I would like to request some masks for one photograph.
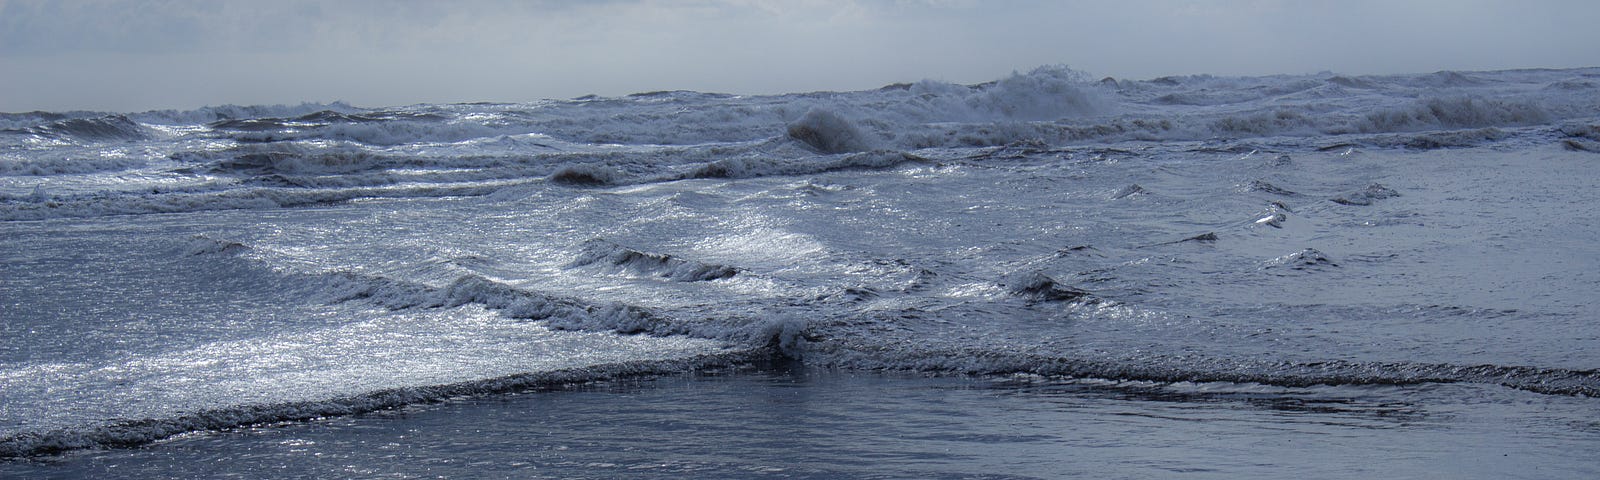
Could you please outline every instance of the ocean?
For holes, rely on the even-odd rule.
[[[1064,67],[1044,67],[975,86],[927,80],[872,90],[752,96],[680,91],[522,103],[427,104],[373,109],[343,104],[208,107],[190,111],[5,113],[0,123],[0,478],[1246,478],[1595,478],[1600,468],[1600,190],[1600,68],[1350,76],[1332,74],[1098,80]]]

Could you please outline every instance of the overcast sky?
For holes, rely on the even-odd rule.
[[[816,0],[586,1],[438,1],[0,0],[0,111],[87,109],[125,111],[227,104],[275,104],[342,100],[364,107],[430,102],[517,101],[681,89],[747,94],[863,89],[924,78],[973,84],[1043,65],[1063,64],[1097,77],[1144,78],[1176,74],[1251,75],[1329,71],[1354,74],[1600,66],[1600,1],[1361,0],[1113,1]]]

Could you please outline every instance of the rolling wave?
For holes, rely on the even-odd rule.
[[[807,363],[832,367],[883,370],[903,370],[970,375],[996,375],[1029,374],[1058,377],[1123,381],[1257,384],[1287,387],[1340,386],[1402,386],[1441,383],[1468,383],[1494,385],[1540,394],[1588,397],[1600,397],[1600,371],[1520,366],[1436,364],[1428,363],[1324,361],[1320,362],[1234,361],[1193,356],[1120,359],[1067,358],[993,350],[965,349],[953,351],[907,351],[884,359],[880,349],[862,346],[875,353],[841,350],[824,352],[807,351]]]
[[[727,266],[704,263],[664,254],[645,252],[628,248],[602,239],[594,239],[585,243],[581,253],[570,265],[575,266],[606,265],[621,267],[625,270],[653,277],[688,282],[719,280],[730,278],[740,273],[739,269]]]
[[[121,142],[148,139],[154,135],[151,129],[124,115],[108,115],[95,118],[69,118],[55,121],[41,125],[12,129],[0,130],[0,134],[31,135],[46,138],[92,142]]]

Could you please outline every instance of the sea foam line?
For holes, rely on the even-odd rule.
[[[488,395],[631,377],[682,374],[753,364],[772,358],[773,349],[763,346],[732,352],[700,355],[676,359],[624,362],[542,372],[535,372],[441,385],[394,388],[323,400],[257,405],[240,405],[199,411],[170,417],[117,421],[105,424],[74,427],[41,432],[24,432],[0,438],[0,459],[47,455],[88,448],[139,446],[188,432],[221,430],[253,425],[360,414],[418,404],[435,403],[458,397]]]

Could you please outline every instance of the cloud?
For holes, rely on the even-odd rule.
[[[11,74],[0,94],[0,111],[78,108],[117,110],[193,107],[220,103],[292,103],[340,99],[364,105],[462,101],[517,101],[668,89],[758,93],[869,88],[925,78],[976,83],[1045,64],[1065,64],[1099,75],[1140,78],[1193,73],[1240,75],[1334,71],[1353,74],[1600,65],[1600,35],[1583,22],[1600,16],[1600,2],[1421,1],[1417,2],[1260,0],[1252,2],[1166,1],[850,1],[830,0],[534,1],[490,0],[459,2],[351,0],[332,2],[281,0],[269,2],[228,0],[71,1],[0,0],[0,69]]]

